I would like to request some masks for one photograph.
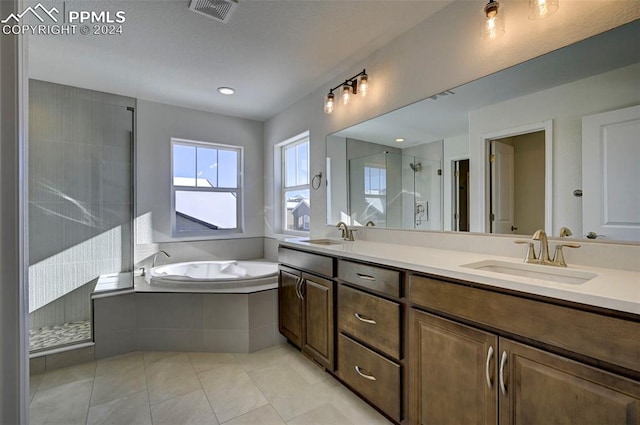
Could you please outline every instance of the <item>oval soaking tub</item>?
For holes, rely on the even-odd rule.
[[[193,289],[215,289],[244,288],[269,284],[277,282],[278,263],[259,261],[198,261],[170,264],[154,267],[146,274],[145,279],[151,286]]]

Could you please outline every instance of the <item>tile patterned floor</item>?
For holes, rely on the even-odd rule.
[[[248,354],[153,352],[136,352],[31,376],[30,424],[97,425],[101,424],[144,425],[222,424],[229,425],[383,425],[391,423],[293,348],[287,344]]]
[[[85,341],[92,339],[91,330],[91,325],[90,321],[79,321],[53,326],[49,326],[29,331],[29,348],[31,352]]]

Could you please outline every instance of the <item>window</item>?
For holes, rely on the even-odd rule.
[[[212,234],[227,231],[240,231],[241,179],[242,148],[232,146],[172,139],[172,195],[173,203],[172,220],[174,236],[194,236]]]
[[[383,167],[375,165],[367,164],[364,168],[364,189],[365,195],[386,195],[386,169]]]
[[[282,169],[282,188],[283,232],[308,232],[310,229],[310,213],[309,160],[309,141],[308,136],[305,132],[305,135],[285,144],[281,147]]]

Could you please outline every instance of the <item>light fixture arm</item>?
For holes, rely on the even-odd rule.
[[[353,94],[357,94],[357,78],[363,75],[366,75],[366,69],[362,69],[364,70],[348,79],[334,87],[330,89],[331,93],[336,90],[344,86],[345,84],[351,86]]]

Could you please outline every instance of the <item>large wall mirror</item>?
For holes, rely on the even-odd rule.
[[[423,100],[327,136],[327,220],[330,225],[342,221],[355,226],[374,225],[380,227],[414,230],[437,230],[529,235],[541,227],[549,234],[604,240],[640,241],[640,48],[640,20],[591,38]]]

